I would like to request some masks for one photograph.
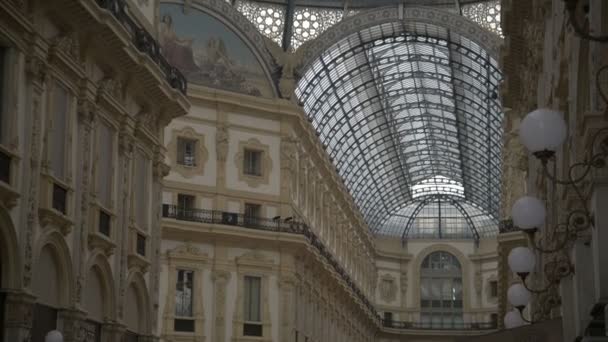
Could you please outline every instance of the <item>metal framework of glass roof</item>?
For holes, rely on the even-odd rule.
[[[467,38],[446,28],[423,22],[390,22],[361,30],[344,38],[327,50],[308,67],[298,83],[296,94],[344,182],[373,232],[378,234],[399,235],[403,237],[446,236],[478,237],[496,234],[500,198],[502,119],[503,115],[498,97],[498,88],[501,77],[496,61],[479,45]],[[452,221],[450,234],[423,232],[420,219],[429,211],[438,218],[442,209],[450,214],[436,223]]]

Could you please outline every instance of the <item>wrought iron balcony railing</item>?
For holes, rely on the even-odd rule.
[[[176,205],[163,204],[162,213],[163,217],[179,220],[215,224],[231,225],[251,229],[276,232],[298,234],[305,236],[307,240],[343,280],[383,326],[398,329],[419,329],[442,330],[485,330],[496,329],[496,323],[479,323],[453,324],[449,326],[440,324],[388,321],[383,320],[375,308],[324,244],[306,224],[300,222],[269,219],[265,218],[252,217],[239,213],[190,208],[183,208]]]
[[[182,208],[175,205],[163,204],[162,213],[163,217],[187,221],[217,224],[232,225],[250,229],[287,233],[300,234],[306,237],[309,244],[313,246],[316,250],[324,259],[344,281],[360,300],[375,316],[380,321],[380,317],[374,307],[364,294],[358,287],[344,268],[340,265],[338,261],[311,229],[304,223],[293,221],[276,220],[264,218],[252,217],[243,214],[212,210],[186,208]]]
[[[458,323],[452,322],[448,323],[444,322],[411,322],[388,320],[382,320],[382,325],[387,328],[398,329],[430,330],[493,330],[497,329],[497,322],[464,323]]]
[[[187,91],[187,80],[179,70],[171,65],[162,55],[160,45],[147,30],[139,25],[128,13],[128,6],[125,0],[96,0],[97,4],[102,8],[108,10],[126,29],[131,35],[134,44],[139,51],[148,55],[160,68],[170,86],[178,90],[185,95]]]

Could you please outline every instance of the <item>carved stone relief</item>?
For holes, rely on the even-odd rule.
[[[396,279],[393,275],[389,274],[385,274],[380,277],[379,286],[379,291],[381,299],[386,302],[393,302],[396,298],[397,290]]]

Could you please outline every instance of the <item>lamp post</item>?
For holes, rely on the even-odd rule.
[[[521,325],[519,320],[526,322],[532,322],[523,318],[523,311],[529,302],[532,294],[538,294],[548,291],[551,287],[559,284],[563,278],[575,273],[568,251],[570,245],[577,240],[579,232],[593,228],[593,217],[580,186],[593,169],[605,168],[608,157],[608,127],[601,129],[592,137],[591,148],[583,160],[569,166],[566,179],[560,179],[549,172],[549,163],[555,161],[555,153],[565,141],[567,133],[567,127],[561,113],[547,108],[541,108],[531,112],[522,120],[519,132],[522,143],[541,163],[543,176],[560,185],[572,187],[579,201],[580,209],[569,210],[566,214],[566,220],[550,228],[544,228],[547,214],[545,203],[536,197],[526,196],[519,198],[512,207],[513,224],[528,235],[531,247],[518,247],[513,249],[508,256],[509,268],[520,277],[521,283],[512,285],[508,291],[508,300],[515,309],[505,315],[505,327],[515,327]],[[536,256],[535,252],[552,255],[552,259],[544,264],[544,275],[546,279],[546,287],[539,289],[531,289],[525,281],[536,268]],[[549,229],[544,233],[553,232],[558,237],[549,247],[546,240],[538,242],[535,236],[542,229]]]

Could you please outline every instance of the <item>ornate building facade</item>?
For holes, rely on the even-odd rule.
[[[507,284],[512,281],[503,262],[511,246],[525,243],[518,233],[497,238],[499,220],[507,217],[511,203],[530,188],[528,161],[516,139],[517,120],[512,111],[504,118],[498,86],[513,66],[499,63],[509,31],[501,28],[501,1],[396,1],[382,7],[339,1],[318,2],[315,6],[299,1],[145,0],[84,0],[8,1],[0,3],[0,60],[2,68],[0,139],[0,281],[1,333],[4,340],[42,342],[47,331],[58,329],[67,341],[167,341],[455,341],[495,331],[502,324]]]
[[[59,329],[67,341],[150,341],[157,335],[156,320],[159,287],[160,209],[162,179],[167,171],[164,165],[163,129],[174,117],[186,114],[190,106],[185,94],[187,80],[156,53],[153,21],[138,20],[132,15],[137,9],[117,6],[118,1],[4,1],[0,3],[0,63],[1,76],[0,111],[1,125],[0,156],[2,168],[0,217],[0,275],[1,341],[43,341],[48,331]]]

